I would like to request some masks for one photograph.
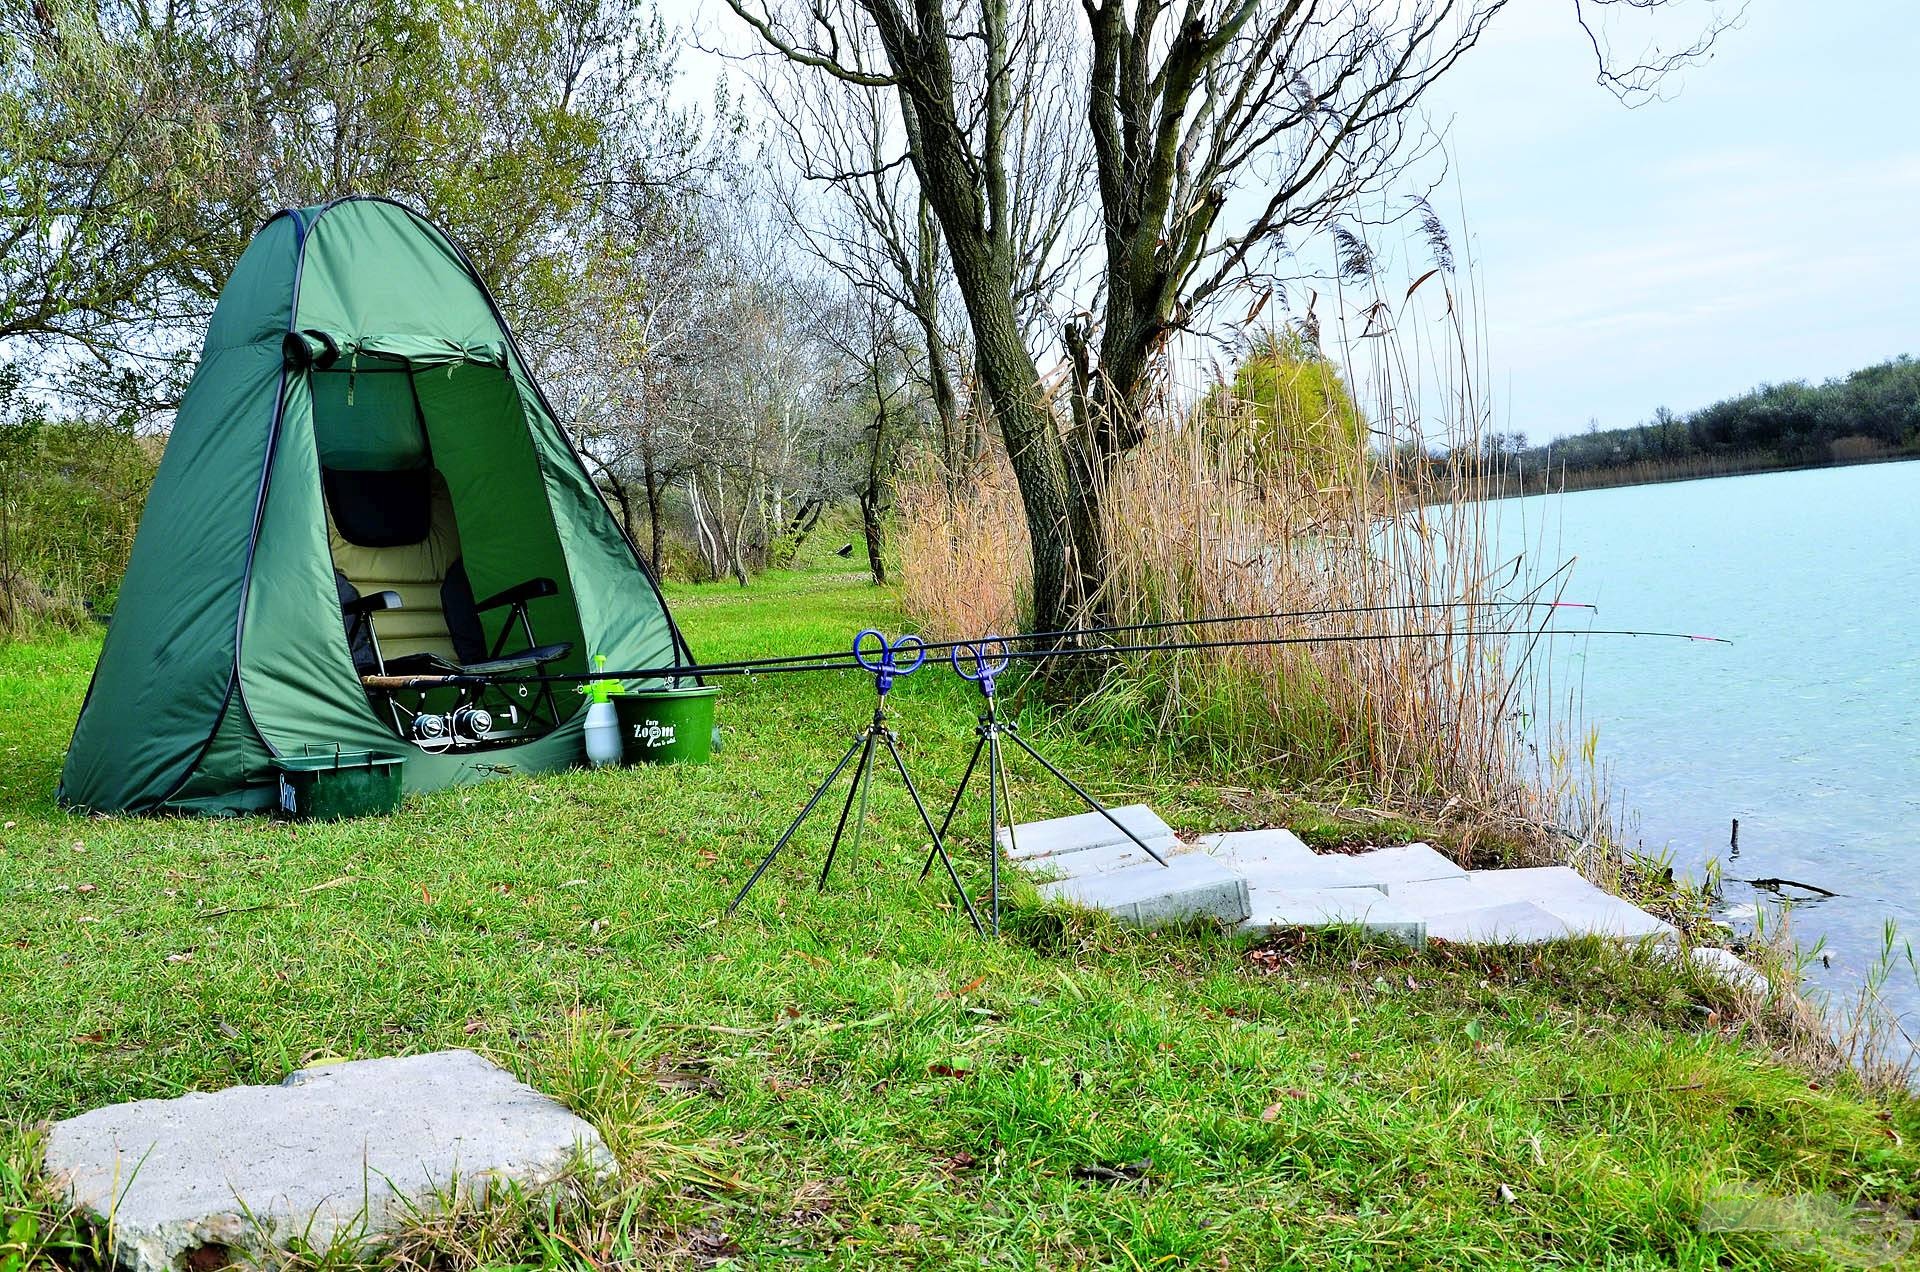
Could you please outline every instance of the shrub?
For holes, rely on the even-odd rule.
[[[141,512],[158,463],[162,443],[115,424],[91,422],[50,422],[29,417],[0,426],[0,631],[17,632],[36,625],[84,625],[88,610],[110,611],[126,565]]]

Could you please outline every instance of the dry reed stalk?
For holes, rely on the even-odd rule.
[[[1011,473],[1004,459],[982,465],[964,485],[952,486],[930,464],[911,468],[898,483],[898,500],[904,511],[897,537],[901,562],[900,579],[904,606],[927,639],[948,640],[981,633],[1017,631],[1029,606],[1031,565],[1026,526]]]
[[[1436,444],[1456,455],[1479,455],[1491,413],[1480,387],[1486,377],[1443,277],[1431,283],[1446,340],[1430,348],[1405,337],[1379,295],[1361,298],[1362,333],[1328,352],[1351,388],[1367,427],[1343,430],[1327,419],[1287,418],[1278,432],[1220,383],[1164,386],[1157,427],[1112,473],[1103,504],[1112,570],[1102,609],[1116,623],[1401,605],[1290,621],[1231,623],[1205,629],[1208,639],[1292,635],[1393,636],[1385,640],[1210,650],[1128,659],[1081,710],[1081,718],[1206,751],[1236,771],[1259,767],[1287,779],[1357,785],[1375,802],[1408,810],[1445,810],[1470,827],[1544,841],[1543,826],[1572,810],[1590,841],[1604,839],[1605,799],[1596,807],[1567,747],[1541,749],[1562,762],[1535,775],[1519,721],[1537,706],[1531,626],[1553,611],[1491,607],[1493,600],[1555,599],[1562,572],[1528,581],[1500,561],[1487,514],[1491,476],[1478,461],[1442,463],[1429,454]],[[1025,609],[1028,564],[1021,505],[1005,463],[981,471],[956,492],[924,469],[903,484],[905,607],[931,637],[1013,629]]]

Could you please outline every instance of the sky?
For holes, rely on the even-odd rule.
[[[1920,133],[1913,108],[1920,55],[1920,6],[1908,0],[1750,0],[1741,26],[1723,35],[1709,62],[1682,70],[1659,99],[1630,110],[1594,81],[1593,54],[1567,0],[1514,0],[1476,50],[1433,92],[1428,109],[1448,136],[1449,174],[1436,202],[1478,278],[1486,349],[1502,429],[1525,432],[1535,443],[1582,429],[1637,424],[1662,405],[1683,414],[1763,383],[1832,377],[1920,347]],[[661,0],[664,17],[727,40],[737,25],[720,0]],[[686,90],[705,95],[718,65],[696,51],[685,59]],[[1650,31],[1625,14],[1611,29],[1623,52],[1634,52]]]

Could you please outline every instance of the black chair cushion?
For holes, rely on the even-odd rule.
[[[336,569],[335,576],[339,603],[342,607],[351,656],[357,673],[361,675],[379,674],[382,670],[373,643],[370,615],[353,616],[344,614],[344,608],[360,599],[360,594],[344,573]]]
[[[503,675],[537,668],[547,663],[562,659],[571,654],[572,646],[569,641],[540,646],[513,655],[464,665],[462,670],[471,673],[487,675]]]
[[[448,570],[441,589],[442,610],[455,656],[463,665],[485,661],[489,653],[484,630],[479,618],[472,587],[461,558],[454,561]]]
[[[432,527],[432,468],[423,467],[393,470],[323,468],[322,476],[327,503],[341,536],[350,543],[363,547],[384,548],[420,543],[428,537]]]

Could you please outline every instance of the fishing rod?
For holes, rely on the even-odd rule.
[[[1469,629],[1463,630],[1310,634],[1102,646],[1062,645],[1036,650],[1004,648],[1017,638],[987,637],[922,646],[926,650],[963,648],[999,642],[1008,658],[1024,660],[1082,656],[1186,652],[1199,650],[1406,640],[1528,636],[1534,638],[1609,636],[1731,644],[1727,638],[1689,633],[1632,629]],[[361,678],[368,688],[409,690],[448,686],[579,684],[608,680],[635,680],[861,670],[873,670],[850,653],[829,653],[797,655],[782,663],[754,660],[609,671],[544,673],[531,675],[482,675],[467,673],[371,676]]]
[[[1059,629],[1024,633],[998,638],[1010,642],[1026,642],[1118,634],[1242,622],[1256,622],[1338,616],[1353,614],[1402,612],[1425,609],[1482,608],[1573,608],[1597,611],[1595,604],[1581,602],[1520,600],[1516,601],[1461,601],[1438,603],[1401,603],[1229,615]],[[722,665],[730,667],[775,669],[795,663],[812,664],[824,658],[845,657],[837,652],[779,656],[748,660],[734,660]],[[930,655],[978,644],[981,637],[923,643],[921,647]]]
[[[1597,606],[1586,602],[1516,600],[1508,601],[1460,601],[1433,603],[1398,603],[1216,616],[1038,631],[997,638],[1009,642],[1031,642],[1245,622],[1255,622],[1436,609],[1580,609],[1597,612]],[[674,675],[681,677],[754,674],[758,672],[842,670],[857,669],[840,650],[682,665],[675,670],[646,669],[638,671],[555,675],[539,678],[476,677],[470,680],[454,679],[461,673],[442,673],[432,676],[376,677],[365,681],[372,688],[415,688],[429,684],[530,683],[540,682],[583,683],[601,679],[648,679]],[[978,644],[979,637],[926,643],[921,646],[929,655]]]

